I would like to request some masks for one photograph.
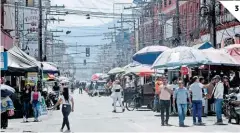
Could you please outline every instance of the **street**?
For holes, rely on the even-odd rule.
[[[70,124],[72,132],[167,132],[165,131],[174,132],[182,132],[186,131],[195,132],[221,132],[225,131],[230,132],[236,132],[240,130],[240,126],[230,124],[221,126],[213,125],[215,121],[216,117],[211,117],[203,118],[203,122],[206,123],[206,126],[192,126],[192,117],[187,117],[185,123],[191,127],[182,128],[178,127],[178,117],[170,117],[169,123],[174,126],[166,127],[167,126],[162,127],[160,121],[160,117],[159,113],[155,113],[144,109],[140,111],[133,111],[131,112],[126,110],[124,113],[112,113],[112,99],[109,97],[89,97],[86,93],[82,94],[78,94],[77,90],[73,95],[75,102],[75,111],[70,114]],[[32,122],[34,118],[31,118],[29,123],[22,123],[22,119],[13,119],[9,120],[9,128],[2,131],[9,132],[59,132],[62,122],[62,116],[61,111],[55,111],[50,111],[47,116],[42,116],[40,119],[43,121],[36,123]],[[117,111],[121,112],[120,106]],[[225,119],[223,123],[228,123]]]

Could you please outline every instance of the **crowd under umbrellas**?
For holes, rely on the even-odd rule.
[[[183,82],[186,89],[192,84],[188,81],[190,80],[186,81],[182,78],[186,77],[192,76],[192,72],[196,69],[201,72],[201,66],[207,66],[207,75],[205,75],[205,81],[211,81],[211,78],[218,79],[219,81],[219,77],[214,68],[220,68],[221,73],[218,75],[224,76],[226,73],[229,81],[229,73],[236,73],[239,71],[240,62],[238,60],[240,55],[232,54],[235,48],[214,49],[210,49],[200,50],[192,47],[188,47],[182,46],[170,49],[171,48],[165,48],[161,52],[161,48],[157,49],[154,45],[155,49],[149,52],[150,47],[145,48],[139,51],[133,56],[133,60],[138,62],[138,67],[134,66],[129,69],[129,65],[126,67],[120,68],[120,67],[110,70],[108,74],[127,73],[132,72],[141,76],[143,76],[139,73],[151,73],[157,75],[157,71],[162,70],[169,70],[163,72],[161,71],[163,75],[170,71],[174,69],[178,69],[184,66],[188,68],[188,72],[184,76],[181,72],[178,78],[180,82]],[[148,67],[148,69],[142,69],[137,71],[137,69],[140,66]],[[224,73],[222,68],[229,67],[231,71],[229,69]],[[238,75],[234,76],[239,79]],[[222,124],[221,122],[216,124]],[[196,75],[199,76],[199,73]],[[221,80],[220,78],[220,82],[222,82]]]

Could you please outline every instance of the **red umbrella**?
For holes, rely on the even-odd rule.
[[[99,75],[98,74],[94,74],[94,76],[93,74],[91,80],[94,81],[98,80],[99,79]]]

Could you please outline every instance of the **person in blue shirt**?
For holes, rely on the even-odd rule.
[[[175,101],[176,100],[178,110],[179,122],[179,126],[182,127],[186,127],[185,123],[184,125],[185,116],[187,112],[188,100],[189,99],[190,104],[191,102],[190,94],[189,92],[184,86],[183,82],[181,81],[179,81],[178,84],[179,88],[175,90],[173,97],[174,100],[173,101]],[[174,104],[172,105],[175,105],[175,102],[172,103]]]

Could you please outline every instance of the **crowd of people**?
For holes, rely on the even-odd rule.
[[[192,115],[193,119],[193,125],[204,125],[202,120],[202,116],[207,116],[208,112],[211,111],[211,105],[214,104],[217,122],[215,124],[219,125],[223,124],[222,113],[222,105],[224,96],[228,94],[230,90],[230,87],[235,87],[238,85],[230,86],[229,79],[226,75],[221,78],[219,75],[214,76],[209,83],[205,84],[206,83],[203,77],[194,76],[189,83],[184,83],[184,81],[180,79],[174,78],[172,84],[168,84],[167,78],[163,76],[158,78],[155,83],[155,88],[154,111],[160,106],[161,118],[161,126],[169,125],[168,120],[169,122],[169,112],[177,113],[179,117],[179,126],[184,127],[186,126],[184,122],[187,112],[190,111]],[[163,117],[166,112],[166,118]],[[173,109],[170,112],[169,109]]]

